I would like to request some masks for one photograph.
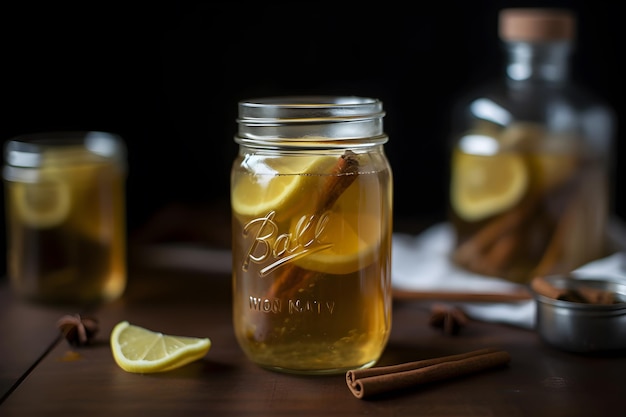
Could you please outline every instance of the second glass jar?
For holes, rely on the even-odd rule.
[[[241,347],[252,361],[264,367],[285,372],[312,374],[342,373],[347,370],[372,366],[382,354],[391,330],[392,173],[383,148],[388,139],[382,128],[383,109],[380,100],[358,97],[277,97],[239,102],[239,130],[234,140],[239,144],[239,152],[232,169],[231,186],[233,258],[233,313],[235,333]]]
[[[454,144],[451,162],[451,217],[457,240],[452,256],[457,264],[476,273],[504,278],[513,282],[527,283],[535,276],[570,272],[588,262],[608,254],[606,226],[610,210],[610,154],[614,124],[612,111],[600,99],[570,79],[570,54],[574,43],[575,18],[569,10],[540,9],[505,9],[500,14],[500,36],[507,53],[505,81],[484,87],[463,101],[455,118]]]
[[[8,252],[8,273],[13,288],[17,294],[25,299],[42,303],[75,304],[84,307],[117,299],[123,294],[127,283],[125,210],[126,148],[121,137],[107,132],[88,131],[84,132],[54,132],[25,135],[12,139],[6,143],[4,174]]]

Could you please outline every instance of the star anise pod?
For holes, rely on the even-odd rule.
[[[90,343],[99,329],[99,325],[97,319],[88,316],[83,317],[77,313],[73,315],[66,315],[60,318],[57,322],[57,326],[70,345],[75,346],[82,346]]]
[[[433,327],[442,329],[445,335],[455,335],[459,333],[461,329],[469,322],[469,319],[465,313],[460,309],[456,307],[451,307],[443,305],[434,305],[431,309],[431,315],[429,321],[429,325]]]

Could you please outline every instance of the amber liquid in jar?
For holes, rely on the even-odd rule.
[[[83,305],[110,301],[119,297],[126,287],[125,204],[124,188],[126,173],[120,162],[86,149],[83,142],[72,144],[59,142],[44,144],[36,149],[38,162],[36,167],[12,166],[5,167],[5,189],[7,204],[7,226],[9,239],[8,266],[12,287],[24,298],[45,303],[65,303]],[[108,137],[95,134],[91,143],[105,144],[104,153],[114,150],[108,145]],[[22,152],[13,148],[13,153]]]
[[[392,201],[391,170],[379,144],[363,149],[298,150],[289,152],[242,147],[232,170],[232,209],[234,320],[235,335],[249,359],[264,367],[292,373],[327,374],[371,366],[378,360],[387,342],[391,327],[391,294],[390,265],[392,224]]]

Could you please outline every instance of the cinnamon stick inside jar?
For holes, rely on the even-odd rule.
[[[315,205],[314,214],[318,216],[331,209],[337,200],[356,179],[359,167],[359,163],[355,153],[348,149],[338,160],[325,181],[320,194],[320,198]],[[300,288],[307,288],[310,282],[318,276],[317,272],[302,269],[293,264],[290,264],[284,267],[272,284],[267,297],[270,298],[282,297],[293,298]]]

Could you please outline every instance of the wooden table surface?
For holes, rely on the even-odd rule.
[[[62,315],[79,312],[71,307],[42,307],[21,302],[14,297],[4,279],[0,284],[0,416],[43,415],[50,416],[145,415],[156,416],[177,415],[245,416],[252,415],[283,416],[344,416],[361,415],[394,416],[607,416],[622,414],[626,403],[626,356],[580,355],[559,351],[544,345],[534,332],[497,324],[472,321],[457,336],[448,336],[428,325],[430,308],[422,302],[395,300],[392,334],[379,366],[465,352],[486,347],[499,347],[509,352],[512,359],[508,366],[450,380],[416,387],[368,400],[356,399],[347,387],[344,375],[324,376],[297,376],[272,372],[259,368],[247,359],[236,343],[231,322],[230,276],[223,264],[224,256],[202,258],[202,250],[191,257],[215,260],[217,272],[164,262],[131,266],[129,273],[129,287],[123,298],[94,312],[100,323],[100,330],[93,346],[72,348],[60,335],[55,323]],[[210,338],[213,346],[204,359],[168,373],[143,375],[124,372],[114,363],[108,341],[113,325],[123,320],[166,333]]]

